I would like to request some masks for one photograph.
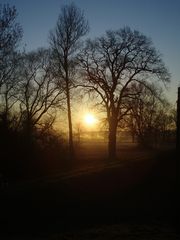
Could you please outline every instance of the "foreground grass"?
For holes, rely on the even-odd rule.
[[[81,158],[77,159],[77,164],[70,170],[41,178],[35,179],[27,182],[12,184],[1,196],[2,203],[0,220],[3,228],[0,235],[5,235],[9,237],[19,236],[36,238],[41,239],[174,239],[177,235],[175,231],[177,210],[176,205],[176,158],[173,150],[166,150],[158,152],[146,151],[132,147],[130,152],[126,146],[121,151],[121,156],[116,162],[108,163],[101,158],[97,158],[98,154],[91,158],[85,158],[86,150],[81,153]]]
[[[79,231],[74,232],[55,235],[52,236],[48,239],[60,240],[69,239],[88,240],[92,239],[97,240],[108,240],[112,239],[123,240],[149,240],[177,240],[179,236],[178,234],[173,227],[161,222],[155,221],[157,222],[147,223],[126,223],[110,225],[102,225],[98,227],[95,227]]]

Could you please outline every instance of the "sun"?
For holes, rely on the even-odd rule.
[[[84,117],[84,122],[85,120],[86,125],[90,126],[94,126],[95,125],[97,121],[96,117],[92,114],[91,113],[87,113]]]

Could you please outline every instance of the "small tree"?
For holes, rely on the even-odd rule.
[[[76,62],[76,55],[80,46],[80,40],[88,31],[88,24],[84,16],[83,12],[79,9],[73,4],[69,4],[71,5],[66,5],[61,8],[61,12],[58,19],[56,26],[54,30],[50,32],[50,43],[52,50],[53,57],[56,68],[57,77],[63,82],[64,92],[66,96],[67,104],[68,119],[69,133],[69,146],[70,154],[72,155],[74,151],[73,142],[72,118],[71,113],[71,87],[72,89],[74,79]]]
[[[171,109],[170,105],[167,101],[162,94],[162,90],[156,86],[151,85],[147,86],[143,86],[137,83],[131,86],[131,93],[133,97],[128,101],[129,106],[131,110],[126,118],[126,122],[127,122],[131,132],[133,136],[136,136],[139,143],[143,145],[151,145],[156,144],[161,140],[165,140],[167,135],[168,131],[172,130],[172,123],[173,123],[171,114],[170,109]]]
[[[38,51],[25,54],[22,58],[22,64],[20,68],[20,74],[19,91],[18,98],[20,109],[21,115],[20,113],[21,118],[19,120],[22,126],[27,134],[31,134],[34,127],[40,125],[44,116],[51,112],[53,108],[60,107],[61,102],[64,98],[62,96],[62,91],[60,87],[57,87],[55,80],[51,71],[51,66],[50,55],[49,50],[39,49]],[[53,116],[50,117],[53,118]]]
[[[113,160],[116,156],[116,133],[118,124],[122,119],[130,110],[127,106],[127,100],[132,97],[130,89],[132,84],[136,82],[144,86],[148,86],[148,82],[154,81],[157,79],[164,82],[169,82],[169,75],[164,65],[160,56],[153,46],[151,40],[137,31],[133,31],[128,27],[126,27],[117,31],[107,31],[105,36],[92,40],[88,40],[85,48],[79,58],[83,70],[84,78],[83,85],[97,93],[99,100],[104,107],[106,111],[109,130],[109,143],[108,147],[109,151],[109,158]]]

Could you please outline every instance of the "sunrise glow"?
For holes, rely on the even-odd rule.
[[[96,117],[92,114],[91,113],[87,113],[84,117],[84,121],[86,125],[90,126],[94,126],[95,125],[97,121]]]

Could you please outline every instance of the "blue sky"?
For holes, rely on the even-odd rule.
[[[156,48],[162,53],[163,59],[170,72],[172,75],[172,80],[166,95],[175,105],[177,92],[177,87],[180,86],[180,0],[74,0],[77,6],[84,11],[90,25],[90,32],[88,37],[95,37],[101,35],[107,30],[111,29],[115,30],[125,26],[129,26],[133,29],[138,30],[151,38]],[[32,50],[44,46],[44,47],[48,46],[48,35],[50,30],[55,27],[60,9],[63,4],[73,2],[70,0],[0,0],[1,4],[8,3],[11,5],[15,5],[19,13],[18,20],[22,26],[24,31],[23,43],[26,47],[27,50]]]

